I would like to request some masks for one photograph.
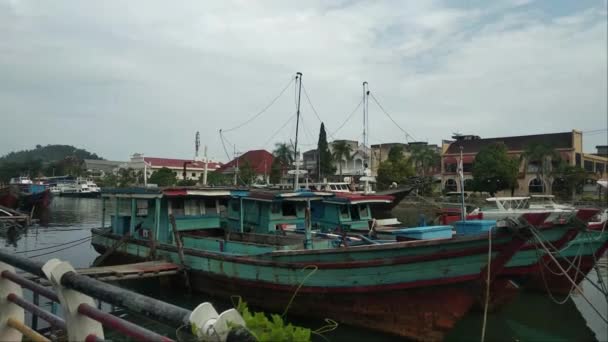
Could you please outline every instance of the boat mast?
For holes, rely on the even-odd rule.
[[[363,149],[365,153],[365,158],[367,161],[364,165],[363,176],[364,174],[365,180],[364,193],[370,193],[369,180],[370,175],[371,177],[371,150],[369,147],[369,116],[368,107],[369,93],[368,82],[364,81],[362,84],[363,92],[363,99],[362,97],[363,105]]]
[[[295,138],[294,151],[295,157],[294,155],[295,168],[294,191],[299,190],[299,171],[298,148],[298,137],[300,110],[301,91],[302,83],[302,73],[297,71],[296,76],[296,81],[298,84],[298,89],[297,110],[296,133]]]

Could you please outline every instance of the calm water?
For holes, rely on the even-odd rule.
[[[490,314],[488,320],[486,341],[608,341],[608,326],[598,317],[581,296],[575,296],[562,305],[555,304],[546,294],[528,293],[520,293],[517,299],[498,313]],[[44,261],[54,257],[71,262],[74,267],[88,267],[98,255],[90,245],[90,229],[101,226],[101,201],[97,199],[54,198],[50,211],[41,214],[41,224],[30,228],[23,234],[16,236],[0,236],[0,242],[3,248],[33,259]],[[203,301],[211,301],[218,307],[224,309],[229,307],[231,303],[197,294],[187,296],[182,293],[160,285],[158,280],[149,280],[144,282],[134,282],[122,285],[154,297],[186,307],[193,308]],[[337,330],[325,335],[330,341],[395,341],[399,339],[366,330],[340,325]],[[447,339],[451,341],[470,340],[479,340],[482,318],[481,313],[472,313],[460,322]],[[584,293],[604,315],[608,317],[608,306],[605,297],[589,283],[583,283]],[[122,316],[157,330],[171,332],[168,327],[119,311]],[[325,325],[322,320],[310,320],[292,319],[294,323],[315,329]],[[67,242],[73,242],[63,247],[44,249]],[[608,282],[608,275],[603,271],[602,277]],[[592,273],[590,277],[597,279],[598,274]],[[114,310],[106,305],[105,310]]]

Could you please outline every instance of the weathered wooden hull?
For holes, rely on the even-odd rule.
[[[25,193],[19,191],[18,187],[11,186],[0,189],[0,206],[4,206],[13,209],[18,209],[29,210],[33,207],[42,208],[47,208],[50,204],[52,200],[52,195],[48,189],[37,193]]]
[[[477,303],[482,302],[488,248],[486,236],[445,240],[317,250],[282,251],[255,255],[237,256],[223,253],[228,247],[225,241],[219,240],[216,252],[206,240],[205,249],[184,248],[185,262],[191,271],[194,288],[201,291],[226,297],[239,295],[252,304],[278,312],[283,311],[297,287],[301,284],[296,300],[288,310],[295,314],[331,318],[343,323],[361,326],[418,340],[439,340]],[[539,261],[533,246],[525,246],[525,240],[517,241],[510,235],[498,235],[494,240],[492,274],[495,280],[492,284],[492,305],[497,307],[513,298],[514,292],[507,279],[500,277],[510,264],[530,266]],[[147,259],[151,253],[149,241],[131,238],[114,252],[119,255],[128,255],[138,259]],[[99,230],[93,230],[93,245],[101,254],[122,237]],[[155,247],[156,257],[179,263],[176,246],[161,243]],[[569,229],[546,229],[547,239],[559,240]],[[186,240],[186,246],[195,244]],[[529,250],[519,251],[522,247]]]
[[[524,288],[537,291],[549,291],[555,294],[568,295],[574,288],[569,276],[578,286],[595,266],[599,259],[603,257],[608,249],[608,231],[592,231],[580,233],[566,245],[562,247],[560,253],[555,256],[559,265],[552,259],[546,255],[542,258],[540,262],[526,269],[516,269],[512,272],[524,274]],[[567,277],[562,270],[566,271]]]

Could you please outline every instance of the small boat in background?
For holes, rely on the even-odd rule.
[[[101,197],[101,189],[91,179],[79,178],[73,182],[69,182],[61,183],[57,184],[55,191],[59,193],[60,196],[65,197],[93,198]]]
[[[47,185],[34,183],[29,177],[17,177],[11,179],[8,186],[0,188],[0,205],[3,206],[14,209],[18,208],[25,210],[30,210],[35,207],[41,208],[39,207],[45,208],[50,205],[52,197],[51,193]]]

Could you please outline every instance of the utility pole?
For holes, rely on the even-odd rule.
[[[296,76],[296,81],[298,84],[298,88],[297,113],[296,132],[295,139],[294,150],[295,158],[294,158],[296,169],[295,167],[295,172],[294,191],[299,190],[299,170],[298,147],[298,133],[299,127],[300,109],[302,81],[302,73],[297,71]]]
[[[204,147],[204,156],[205,160],[204,162],[203,181],[203,185],[205,186],[207,185],[208,167],[207,147],[207,145],[206,144]]]
[[[236,150],[236,146],[234,146],[233,151],[235,158],[236,162],[236,166],[234,170],[234,184],[236,187],[237,183],[237,174],[239,170],[239,161]]]

